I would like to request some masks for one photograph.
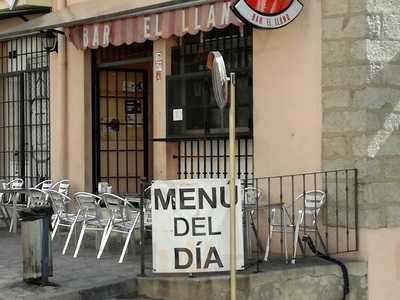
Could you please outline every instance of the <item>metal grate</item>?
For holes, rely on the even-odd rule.
[[[228,135],[228,115],[227,110],[220,110],[216,104],[212,90],[211,75],[206,66],[207,56],[210,51],[218,50],[223,55],[228,72],[235,72],[237,76],[236,93],[237,97],[236,108],[237,113],[236,120],[236,133],[251,135],[252,125],[252,29],[246,26],[242,27],[231,26],[225,29],[214,29],[209,32],[198,34],[194,36],[188,35],[181,38],[180,44],[172,49],[172,74],[167,77],[167,134],[168,138],[218,136]],[[176,118],[176,113],[180,114],[181,118]]]
[[[298,257],[313,256],[303,237],[308,236],[313,240],[316,247],[320,252],[329,255],[336,255],[358,251],[359,247],[358,216],[358,169],[344,169],[338,170],[326,171],[259,178],[255,178],[253,187],[257,192],[257,196],[252,202],[245,203],[249,208],[245,210],[247,221],[245,235],[245,239],[247,246],[247,257],[256,261],[258,271],[260,259],[269,257],[269,260],[276,258],[288,260],[295,259],[295,252]],[[266,238],[264,229],[269,227],[268,238]],[[287,231],[285,231],[285,221],[287,225]],[[296,236],[296,225],[298,232]]]
[[[178,46],[172,49],[172,74],[167,77],[167,141],[178,143],[178,153],[174,156],[178,161],[178,167],[177,174],[178,178],[225,178],[229,169],[228,134],[228,115],[227,110],[220,110],[216,105],[213,94],[210,73],[206,67],[207,56],[210,51],[217,50],[221,52],[224,58],[228,72],[232,71],[237,74],[237,84],[236,88],[237,100],[236,133],[237,177],[251,183],[254,177],[254,167],[252,127],[252,28],[247,26],[239,27],[231,26],[225,29],[214,29],[209,32],[193,36],[189,35],[182,37]],[[174,116],[176,112],[181,112],[182,118],[177,120]]]
[[[178,142],[178,154],[173,157],[178,160],[178,170],[177,175],[179,179],[219,178],[227,178],[229,170],[229,143],[228,138],[221,138],[196,139],[182,140]],[[236,141],[236,158],[237,178],[244,180],[247,183],[251,183],[254,177],[253,142],[252,138],[238,138]]]
[[[220,51],[224,58],[227,70],[228,71],[236,72],[240,70],[247,71],[252,69],[252,28],[249,26],[237,27],[232,25],[224,29],[214,29],[209,32],[202,32],[196,35],[187,35],[180,39],[180,44],[172,49],[172,75],[177,75],[195,73],[208,71],[206,65],[208,53],[215,50]]]
[[[244,254],[247,272],[251,271],[258,272],[266,268],[279,266],[280,264],[297,263],[296,259],[300,259],[299,264],[304,264],[305,258],[315,256],[302,238],[307,236],[312,239],[317,250],[328,255],[337,255],[359,251],[358,200],[358,169],[345,169],[258,178],[254,178],[253,183],[246,188],[240,199],[243,209],[243,220],[236,220],[243,223]],[[142,234],[141,244],[146,246],[141,248],[141,272],[143,276],[146,270],[152,270],[151,265],[151,235]],[[146,184],[143,184],[141,208],[151,197],[145,191]],[[144,208],[141,217],[141,233],[146,232],[145,222],[146,214]],[[190,172],[185,176],[202,176],[202,172]],[[199,145],[194,141],[187,141],[188,145]],[[187,164],[192,165],[192,161],[188,160]],[[190,147],[186,151],[191,152]],[[198,161],[194,160],[193,165]]]
[[[50,108],[49,87],[48,53],[45,49],[45,44],[41,35],[33,35],[3,42],[0,46],[1,73],[0,78],[0,176],[9,180],[19,177],[25,180],[26,186],[32,186],[44,179],[50,177],[50,119],[49,112]]]
[[[147,111],[147,90],[146,73],[142,71],[111,69],[98,69],[96,74],[97,80],[96,95],[94,105],[95,110],[94,123],[94,159],[95,184],[105,181],[112,185],[114,193],[135,193],[140,191],[140,177],[147,176],[148,162]]]

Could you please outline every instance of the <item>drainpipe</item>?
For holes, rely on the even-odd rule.
[[[67,96],[67,45],[65,35],[58,34],[58,43],[57,66],[57,72],[56,76],[57,84],[57,98],[52,101],[58,102],[56,115],[58,119],[58,125],[56,128],[56,140],[58,144],[56,147],[60,152],[55,156],[59,159],[53,160],[54,168],[53,168],[56,172],[56,177],[63,178],[67,178],[68,174],[68,150],[67,146],[68,144],[68,124],[67,119],[68,113]],[[56,0],[56,10],[59,10],[67,6],[66,0]]]

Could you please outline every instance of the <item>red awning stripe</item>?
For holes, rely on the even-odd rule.
[[[79,49],[106,47],[110,44],[117,46],[123,44],[141,43],[147,40],[156,40],[160,38],[166,39],[174,35],[180,37],[188,33],[193,35],[201,31],[207,32],[214,28],[224,28],[231,24],[239,26],[242,25],[241,21],[233,14],[230,8],[231,1],[227,0],[216,0],[215,3],[207,4],[174,11],[168,11],[157,14],[124,18],[113,21],[82,25],[74,27],[66,28],[66,34],[70,41]]]

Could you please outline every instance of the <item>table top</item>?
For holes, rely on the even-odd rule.
[[[284,207],[285,203],[283,202],[281,203],[269,203],[271,204],[265,203],[261,203],[257,206],[256,204],[248,204],[244,205],[244,209],[246,210],[249,209],[261,209],[265,208],[270,209],[281,209]]]
[[[27,193],[33,191],[29,188],[15,188],[17,189],[8,188],[6,189],[0,188],[0,193]]]

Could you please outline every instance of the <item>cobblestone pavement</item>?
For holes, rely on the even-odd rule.
[[[107,250],[100,261],[96,259],[96,250],[88,244],[81,248],[78,258],[72,258],[72,252],[74,249],[74,243],[71,239],[70,249],[65,256],[61,256],[61,249],[65,240],[65,234],[61,234],[55,238],[53,245],[53,254],[54,276],[49,279],[59,287],[46,287],[30,286],[22,281],[22,264],[20,240],[20,234],[10,234],[0,227],[0,300],[7,299],[7,300],[18,299],[49,299],[55,296],[81,290],[89,290],[94,287],[99,287],[132,279],[133,280],[139,269],[139,257],[134,255],[133,251],[128,253],[123,264],[118,264],[119,252]],[[63,299],[60,295],[57,299]]]

